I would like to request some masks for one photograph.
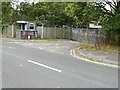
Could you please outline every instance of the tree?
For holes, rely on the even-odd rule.
[[[19,17],[19,20],[32,21],[34,19],[33,14],[33,9],[31,4],[30,6],[30,3],[25,2],[21,2],[20,5],[17,6],[18,13]]]
[[[0,15],[2,12],[2,2],[0,0]]]
[[[96,8],[100,10],[102,10],[102,16],[101,14],[102,18],[101,20],[99,17],[99,21],[100,20],[103,27],[102,30],[107,32],[107,37],[110,44],[118,44],[118,42],[120,35],[119,37],[120,31],[120,0],[119,2],[115,2],[114,0],[112,2],[104,1],[105,2],[96,3]],[[110,10],[107,10],[105,7],[107,4],[110,8]],[[99,11],[98,13],[100,13]]]
[[[72,3],[68,3],[67,7],[65,9],[67,16],[72,17],[70,18],[74,18],[73,19],[71,24],[75,26],[82,27],[88,27],[89,24],[92,18],[90,17],[91,15],[90,14],[92,13],[89,12],[90,6],[89,8],[89,3],[87,2],[75,2],[77,3],[73,2]]]
[[[34,7],[33,5],[29,7],[32,7],[32,11],[31,9],[32,12],[27,12],[30,13],[31,17],[33,17],[35,22],[40,23],[38,24],[44,23],[45,25],[52,26],[59,25],[57,26],[67,25],[65,24],[69,22],[66,21],[70,19],[68,19],[69,17],[65,14],[64,10],[65,12],[65,7],[67,3],[63,3],[53,2],[41,2],[34,4]]]
[[[2,2],[2,23],[11,23],[12,22],[11,19],[13,12],[13,8],[11,7],[11,3],[9,2]]]

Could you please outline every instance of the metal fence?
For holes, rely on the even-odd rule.
[[[72,28],[68,27],[66,28],[50,27],[37,27],[38,34],[38,38],[44,38],[42,39],[49,38],[55,38],[68,39],[75,40],[81,42],[85,42],[94,43],[98,42],[98,39],[105,39],[106,37],[105,33],[101,33],[99,29],[95,29],[79,28]],[[11,26],[9,26],[6,32],[8,36],[11,36],[12,34]],[[20,39],[20,32],[17,28],[15,31],[16,35],[15,36]]]
[[[0,23],[0,36],[2,36],[2,25]]]
[[[38,35],[39,38],[64,38],[65,31],[66,29],[65,28],[51,27],[37,27]],[[43,32],[42,31],[43,28]],[[43,37],[42,35],[43,34]]]
[[[80,42],[84,42],[95,43],[97,42],[97,40],[102,38],[103,39],[104,37],[104,40],[106,35],[105,34],[100,32],[100,29],[94,29],[80,28],[73,28],[67,27],[69,28],[64,28],[50,27],[43,27],[43,38],[59,38],[68,39],[75,40]],[[42,27],[37,27],[38,32],[38,36],[41,38],[42,31]]]
[[[100,30],[98,29],[93,29],[79,28],[73,28],[72,31],[72,38],[71,39],[83,42],[96,43],[99,38],[100,41],[100,38],[105,38],[105,34],[100,32]]]

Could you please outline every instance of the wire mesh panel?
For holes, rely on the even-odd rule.
[[[81,28],[72,28],[72,32],[72,34],[70,30],[71,28],[69,27],[65,28],[53,27],[44,27],[43,30],[43,38],[59,38],[70,39],[75,40],[81,42],[83,42],[96,43],[97,41],[98,36],[100,39],[100,37],[104,37],[105,35],[106,34],[100,33],[100,30],[96,29]],[[38,36],[41,36],[42,32],[42,28],[40,27],[37,28],[38,32]]]

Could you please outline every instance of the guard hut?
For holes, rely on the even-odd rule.
[[[38,35],[37,32],[36,28],[37,30],[36,25],[37,24],[26,21],[17,21],[17,22],[19,25],[19,33],[20,31],[19,36],[21,39],[28,39],[28,40],[32,39],[37,38]]]

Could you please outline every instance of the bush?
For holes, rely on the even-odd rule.
[[[7,36],[7,29],[9,25],[7,24],[2,24],[2,34],[3,36]]]

